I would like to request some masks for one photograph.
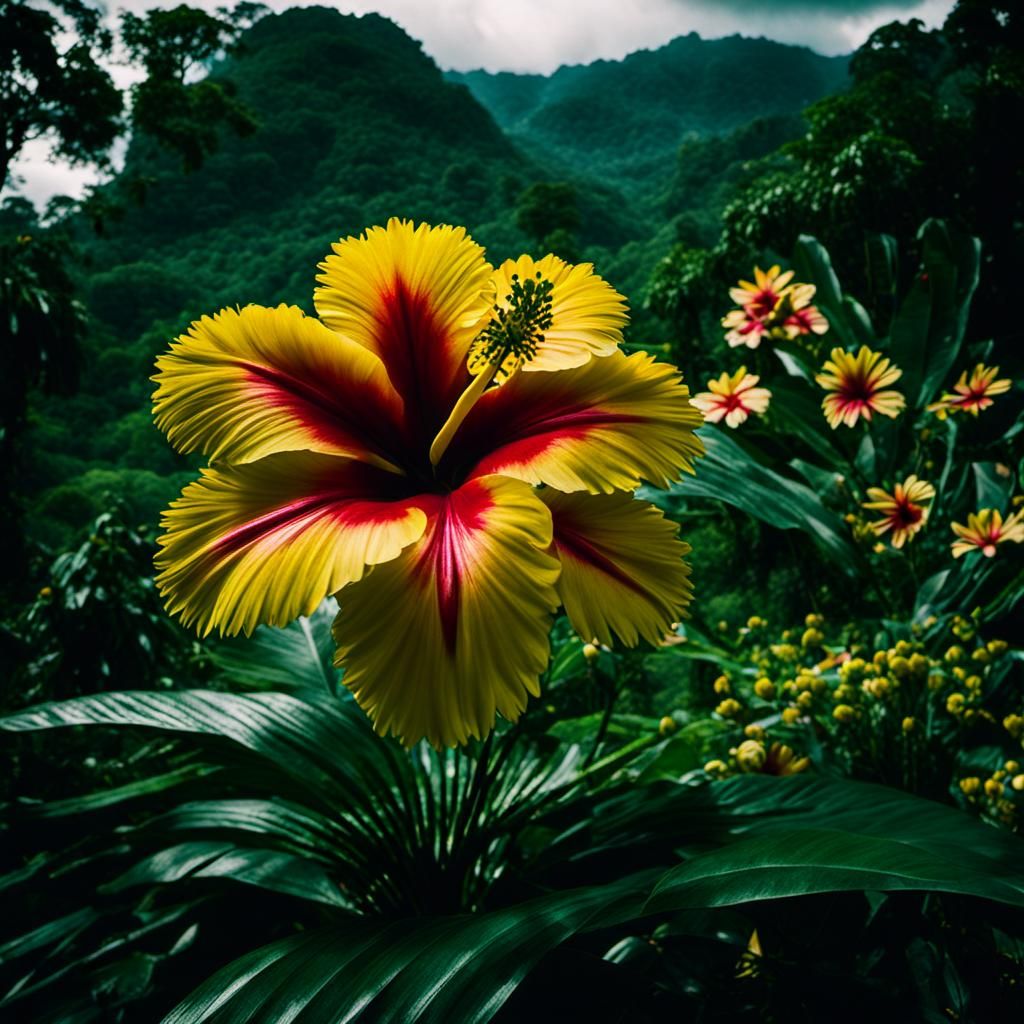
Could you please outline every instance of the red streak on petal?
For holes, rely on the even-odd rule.
[[[577,561],[597,569],[627,588],[641,594],[645,593],[635,580],[622,570],[568,523],[564,516],[557,516],[555,522],[555,545],[560,555],[567,555]]]
[[[500,471],[504,466],[525,464],[542,455],[561,441],[583,441],[607,427],[623,424],[646,422],[646,417],[624,413],[614,413],[590,406],[556,412],[553,408],[548,416],[543,406],[506,407],[492,416],[481,417],[475,424],[468,420],[453,442],[452,457],[462,467],[471,467],[473,477]]]
[[[400,451],[386,396],[374,389],[355,388],[350,380],[326,370],[318,381],[304,380],[282,369],[241,361],[237,364],[244,370],[253,391],[267,404],[284,408],[320,440],[348,448],[367,449],[395,461],[394,453]]]
[[[319,495],[293,501],[256,518],[224,534],[215,541],[214,550],[224,555],[236,552],[258,541],[266,539],[276,532],[290,526],[305,525],[308,521],[319,517],[340,498],[336,495]]]
[[[322,518],[331,517],[340,530],[346,526],[371,522],[384,523],[401,519],[408,513],[410,503],[402,500],[395,487],[405,483],[391,474],[364,465],[353,464],[346,466],[344,483],[334,479],[310,479],[296,483],[311,493],[293,499],[225,533],[214,542],[212,548],[219,556],[235,553],[256,542],[273,538],[278,533],[277,543],[286,543],[290,535],[289,529],[301,529]]]
[[[428,295],[411,291],[403,279],[396,277],[390,288],[381,293],[375,335],[377,350],[396,389],[406,402],[411,436],[428,445],[444,421],[468,380],[468,374],[461,360],[453,358],[450,337],[437,319]]]
[[[485,513],[494,503],[489,489],[479,483],[469,482],[445,498],[425,496],[420,503],[427,513],[436,515],[413,571],[414,575],[434,586],[443,640],[447,651],[454,656],[457,644],[462,575],[469,570],[476,536],[486,525]]]

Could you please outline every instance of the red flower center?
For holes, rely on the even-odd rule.
[[[894,515],[894,517],[901,527],[908,527],[917,523],[921,520],[923,513],[923,508],[913,503],[907,502],[898,505]]]

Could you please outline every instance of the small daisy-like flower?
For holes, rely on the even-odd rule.
[[[731,310],[721,321],[722,326],[727,329],[726,340],[730,347],[746,346],[755,350],[760,344],[762,339],[770,329],[769,322],[754,315],[745,308]]]
[[[831,427],[835,430],[841,423],[852,428],[861,416],[869,422],[874,412],[894,419],[905,407],[905,399],[898,391],[885,390],[901,376],[902,371],[879,353],[862,346],[857,354],[853,355],[837,347],[832,349],[831,358],[823,365],[823,372],[816,376],[817,383],[830,393],[823,399],[822,408]]]
[[[893,548],[900,548],[924,526],[929,510],[927,504],[935,495],[934,486],[911,475],[902,484],[897,483],[892,494],[881,488],[873,487],[868,489],[868,496],[872,501],[863,503],[863,507],[884,513],[882,518],[870,524],[877,536],[892,530],[891,540]]]
[[[717,423],[724,419],[727,426],[734,428],[743,423],[751,413],[761,415],[766,411],[771,397],[771,391],[757,386],[760,377],[746,373],[746,366],[741,366],[735,374],[722,373],[719,378],[708,381],[708,391],[694,395],[690,402],[703,413],[707,422]]]
[[[737,287],[730,289],[730,296],[735,303],[756,318],[765,319],[776,309],[793,275],[793,270],[782,272],[780,265],[776,265],[763,272],[758,266],[754,268],[754,282],[741,280]]]
[[[786,338],[791,340],[797,337],[810,334],[823,335],[829,330],[829,322],[816,306],[809,305],[801,308],[796,308],[786,316],[781,325],[781,331]]]
[[[971,550],[979,550],[987,557],[994,557],[999,544],[1009,541],[1021,543],[1024,539],[1024,509],[1011,515],[1004,520],[998,509],[985,508],[968,516],[968,524],[951,523],[952,529],[960,539],[953,542],[952,547],[953,558],[957,558]]]
[[[996,379],[1000,367],[986,367],[980,362],[971,372],[969,378],[967,370],[963,372],[954,386],[954,393],[944,393],[942,398],[927,407],[928,411],[936,413],[942,418],[950,412],[965,411],[977,416],[980,411],[987,408],[993,404],[993,396],[1007,392],[1013,384],[1009,378]]]

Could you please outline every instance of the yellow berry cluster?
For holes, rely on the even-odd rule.
[[[1020,810],[1024,805],[1024,773],[1018,760],[1008,760],[986,778],[976,775],[960,778],[958,786],[966,801],[985,816],[1012,827],[1017,827]]]

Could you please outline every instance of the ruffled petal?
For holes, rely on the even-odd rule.
[[[524,371],[550,371],[580,366],[595,356],[606,356],[617,350],[622,341],[622,330],[629,321],[625,299],[593,271],[592,264],[569,264],[550,253],[538,262],[527,255],[506,262],[494,272],[492,279],[496,304],[505,305],[512,288],[511,276],[516,275],[523,281],[533,278],[538,274],[552,284],[551,301],[551,326],[543,332],[543,339],[532,358],[521,366]],[[470,371],[479,372],[486,364],[483,342],[470,349]],[[518,360],[513,356],[504,368],[506,374],[511,372]]]
[[[613,633],[627,646],[635,646],[640,637],[655,645],[684,613],[692,595],[689,566],[682,560],[691,547],[677,538],[677,527],[652,506],[623,493],[606,495],[566,494],[545,488],[538,493],[551,510],[554,533],[553,547],[562,565],[557,590],[574,629],[587,641],[593,640],[611,646]]]
[[[408,747],[424,737],[437,747],[460,744],[491,732],[497,714],[514,721],[525,708],[528,695],[539,695],[538,678],[548,663],[550,622],[558,603],[555,587],[560,565],[548,551],[552,539],[550,514],[531,487],[512,479],[491,477],[471,481],[447,496],[423,499],[429,520],[424,536],[398,559],[375,569],[368,577],[339,596],[341,607],[334,629],[344,681],[381,734],[394,733]]]
[[[432,439],[470,380],[466,365],[469,346],[492,308],[491,267],[484,258],[483,249],[471,240],[462,227],[432,226],[391,219],[385,228],[373,227],[358,238],[349,238],[333,245],[334,252],[321,263],[314,303],[322,322],[381,357],[393,384],[405,402],[410,437]]]
[[[343,338],[294,307],[268,308],[252,305],[240,310],[226,309],[214,317],[203,317],[172,344],[170,352],[158,358],[153,410],[156,423],[180,452],[200,451],[211,458],[247,463],[277,452],[307,450],[350,457],[393,469],[398,458],[402,403],[380,360],[369,351]]]
[[[693,460],[704,452],[701,440],[693,433],[702,423],[701,413],[689,403],[689,389],[682,383],[677,369],[641,352],[628,356],[618,352],[559,373],[519,373],[504,386],[484,393],[457,432],[440,467],[475,477],[498,472],[534,484],[547,484],[561,491],[589,490],[593,493],[635,489],[644,480],[663,486],[677,478],[681,470],[692,472]]]
[[[362,577],[367,567],[389,561],[422,535],[428,519],[414,498],[404,498],[393,490],[402,478],[358,462],[315,453],[279,453],[253,463],[202,470],[202,478],[190,484],[164,514],[162,524],[167,531],[159,540],[157,585],[169,611],[204,636],[215,629],[223,634],[250,633],[258,624],[283,625],[304,614],[310,614],[325,596]]]

